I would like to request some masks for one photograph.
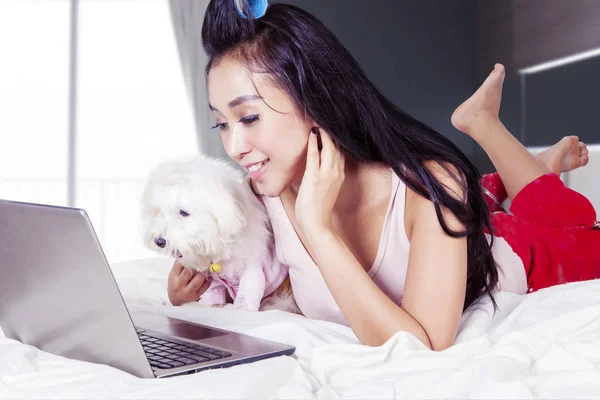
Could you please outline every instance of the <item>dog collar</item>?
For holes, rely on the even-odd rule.
[[[219,263],[215,263],[211,262],[210,267],[210,271],[214,273],[219,273],[221,270],[221,265]]]

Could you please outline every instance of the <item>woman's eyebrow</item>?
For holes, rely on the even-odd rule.
[[[238,97],[227,104],[230,109],[238,106],[246,102],[261,99],[261,97],[257,95],[246,95]],[[209,104],[209,107],[211,110],[219,112],[216,108]]]

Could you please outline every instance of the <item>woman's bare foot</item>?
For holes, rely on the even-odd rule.
[[[475,93],[455,110],[451,118],[452,124],[459,130],[469,135],[472,135],[472,129],[473,124],[482,119],[491,118],[498,120],[502,91],[502,87],[505,75],[505,70],[503,64],[495,64],[494,69]]]
[[[558,175],[561,173],[567,172],[586,165],[589,161],[589,151],[585,143],[579,141],[577,136],[567,136],[551,147],[538,154],[536,158],[544,164],[551,171]]]

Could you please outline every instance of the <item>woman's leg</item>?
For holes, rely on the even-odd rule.
[[[583,154],[576,139],[565,140],[560,152],[551,152],[540,159],[533,156],[504,126],[499,119],[499,112],[502,90],[502,86],[505,74],[503,65],[496,64],[495,68],[482,85],[469,99],[456,109],[452,116],[452,123],[458,129],[471,136],[486,152],[497,170],[511,200],[527,185],[542,176],[552,172],[559,173],[562,169],[560,162],[566,153],[572,152],[573,156],[568,158],[568,167],[574,169],[587,163],[587,152]],[[577,146],[575,150],[573,143]]]
[[[588,154],[585,146],[580,147],[576,138],[570,137],[563,139],[554,148],[537,158],[530,154],[506,129],[498,118],[505,68],[497,64],[494,70],[475,94],[459,107],[452,116],[454,126],[474,138],[486,152],[495,166],[508,195],[513,201],[511,208],[514,216],[504,213],[493,213],[494,234],[505,239],[522,260],[526,269],[529,291],[533,291],[558,284],[596,278],[600,277],[600,230],[594,229],[596,214],[590,202],[582,195],[566,187],[557,176],[560,172],[587,164]]]
[[[562,139],[551,147],[543,151],[534,157],[541,162],[551,171],[557,175],[571,171],[579,167],[587,164],[589,160],[589,151],[586,145],[578,140],[577,136],[569,136]],[[502,203],[507,199],[507,193],[503,183],[498,173],[490,173],[482,176],[481,181],[482,188],[484,192],[484,197],[488,205],[490,212],[503,212]]]

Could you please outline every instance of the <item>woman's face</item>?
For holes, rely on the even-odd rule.
[[[216,119],[217,128],[220,132],[224,147],[229,157],[245,169],[261,194],[271,197],[278,196],[293,183],[301,179],[304,171],[307,146],[310,130],[315,123],[303,119],[290,97],[283,91],[270,83],[263,74],[252,74],[243,65],[228,56],[212,67],[208,76],[208,90],[210,107]]]

